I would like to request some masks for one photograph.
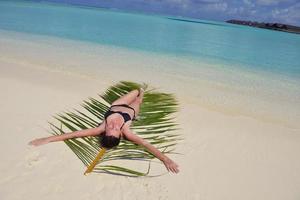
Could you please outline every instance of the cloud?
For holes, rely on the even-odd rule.
[[[271,13],[271,18],[272,16],[273,20],[277,20],[281,22],[282,23],[299,24],[300,20],[300,3],[296,3],[298,4],[291,6],[287,8],[282,9],[278,8],[273,9]]]
[[[255,2],[259,5],[268,6],[276,5],[281,3],[285,3],[294,2],[294,0],[258,0]]]
[[[222,0],[166,0],[168,3],[178,8],[182,8],[185,10],[186,10],[191,13],[201,12],[205,11],[214,12],[223,12],[227,10],[228,6],[228,4]]]
[[[249,0],[243,0],[244,5],[247,7],[251,8],[255,7],[255,3]]]
[[[223,12],[227,10],[228,6],[229,5],[225,2],[220,2],[222,3],[214,3],[208,4],[204,6],[205,8],[206,9],[212,11],[221,11]]]
[[[203,3],[206,4],[204,3],[208,4],[212,4],[222,2],[222,0],[191,0],[191,2],[198,3]]]

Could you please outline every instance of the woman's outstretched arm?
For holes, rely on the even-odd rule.
[[[170,171],[174,173],[178,173],[179,172],[178,165],[172,160],[165,155],[152,145],[148,142],[142,138],[133,133],[132,132],[129,128],[125,128],[124,127],[123,132],[126,138],[136,144],[143,146],[148,150],[156,157],[163,162],[168,171]]]
[[[101,125],[95,128],[86,129],[78,131],[62,134],[63,135],[52,136],[41,138],[36,139],[29,142],[28,144],[35,146],[37,146],[49,143],[49,142],[53,142],[62,141],[68,139],[80,137],[91,136],[95,136],[100,134],[104,132],[105,128],[105,126],[103,122]]]

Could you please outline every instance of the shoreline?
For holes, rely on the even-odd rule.
[[[61,39],[45,36],[37,36],[28,34],[14,33],[8,36],[10,32],[2,31],[1,34],[7,37],[1,37],[0,42],[4,48],[0,48],[0,61],[18,65],[35,69],[43,69],[45,72],[50,71],[61,73],[78,75],[90,79],[99,80],[103,83],[109,84],[123,80],[130,80],[140,82],[145,82],[158,88],[162,87],[167,90],[176,94],[181,102],[189,102],[199,106],[231,116],[245,116],[266,122],[277,124],[300,130],[298,123],[300,120],[299,116],[300,104],[299,96],[300,92],[297,87],[300,83],[297,79],[288,79],[283,76],[278,76],[266,73],[260,73],[256,71],[248,71],[231,68],[192,61],[188,59],[148,53],[131,51],[121,48],[97,45],[69,40]],[[121,79],[119,75],[123,69],[126,69]],[[159,77],[154,75],[159,73]]]

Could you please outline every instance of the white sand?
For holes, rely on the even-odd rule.
[[[58,41],[40,38],[37,43],[30,40],[19,40],[18,34],[9,36],[0,37],[0,80],[1,98],[0,103],[2,132],[1,136],[0,199],[10,200],[15,199],[108,199],[159,199],[248,200],[283,200],[295,200],[300,198],[300,145],[299,117],[290,124],[289,114],[272,118],[271,106],[267,108],[264,117],[251,115],[228,107],[205,103],[198,93],[191,93],[196,88],[191,88],[192,81],[160,68],[156,63],[165,62],[163,58],[151,62],[152,68],[138,67],[134,59],[125,58],[129,55],[112,48],[110,54],[99,55],[101,62],[97,56],[97,51],[87,44]],[[180,166],[181,173],[175,175],[169,174],[156,178],[131,178],[101,174],[83,175],[85,167],[63,142],[52,143],[41,147],[31,147],[26,144],[34,138],[47,136],[47,121],[52,120],[52,115],[78,106],[85,98],[102,93],[109,85],[120,80],[144,81],[157,87],[161,87],[160,90],[174,93],[179,100],[181,109],[177,117],[181,127],[180,132],[185,139],[176,149],[181,155],[171,156]],[[199,85],[206,95],[209,91],[216,97],[227,87],[220,85]],[[297,98],[294,104],[290,103],[288,109],[298,109]],[[80,45],[82,51],[73,48],[76,44]],[[89,70],[84,73],[81,68],[86,66]],[[97,65],[98,70],[88,68]],[[166,172],[162,165],[160,171]],[[71,67],[73,71],[65,71]],[[295,111],[294,117],[300,112]]]

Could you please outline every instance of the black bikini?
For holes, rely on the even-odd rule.
[[[135,120],[135,112],[134,108],[133,108],[126,104],[119,104],[117,105],[112,105],[109,109],[104,115],[105,121],[106,121],[108,117],[112,114],[117,113],[121,115],[123,117],[124,121],[124,122],[120,128],[121,130],[122,128],[126,122],[131,120]],[[133,119],[131,119],[130,115],[127,113],[119,111],[112,111],[111,108],[116,106],[120,106],[128,108],[133,110],[134,112]]]

